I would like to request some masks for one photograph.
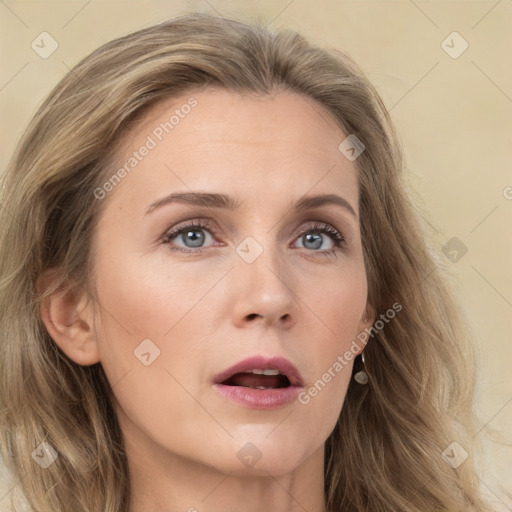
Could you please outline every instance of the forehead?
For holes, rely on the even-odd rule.
[[[346,136],[326,108],[311,99],[289,91],[276,91],[266,96],[242,94],[210,87],[160,101],[141,116],[116,150],[115,170],[124,167],[128,175],[116,189],[112,201],[131,200],[143,196],[149,199],[164,191],[195,189],[222,191],[231,190],[234,195],[243,195],[244,191],[264,192],[266,198],[291,196],[298,198],[310,191],[328,193],[336,189],[351,198],[357,212],[357,179],[355,165],[337,149]]]

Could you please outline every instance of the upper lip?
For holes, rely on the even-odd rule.
[[[256,355],[245,359],[237,363],[218,374],[214,378],[214,383],[221,383],[228,379],[236,373],[249,372],[253,370],[266,370],[273,369],[278,370],[280,374],[284,375],[289,379],[291,386],[303,386],[303,379],[298,369],[289,361],[283,357],[270,357],[260,356]]]

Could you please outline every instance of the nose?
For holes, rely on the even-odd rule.
[[[263,251],[254,261],[250,262],[236,254],[234,269],[231,273],[232,289],[235,293],[233,300],[233,323],[237,326],[242,327],[247,324],[259,321],[266,326],[274,326],[284,328],[288,328],[297,322],[300,299],[293,289],[294,278],[290,266],[286,264],[285,256],[278,254],[278,250],[264,247]]]

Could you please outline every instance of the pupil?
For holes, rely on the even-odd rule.
[[[199,230],[194,231],[188,231],[185,235],[184,241],[187,242],[187,241],[192,243],[191,247],[200,247],[204,241],[204,234]],[[320,234],[313,234],[309,233],[304,236],[306,240],[305,244],[312,242],[313,245],[309,248],[317,249],[321,247],[322,241]]]
[[[309,247],[312,248],[317,249],[321,247],[321,245],[322,241],[319,234],[308,234],[306,235],[305,236],[307,241],[308,241],[312,240],[316,242],[314,245],[314,247]],[[316,237],[316,240],[313,239]]]
[[[200,247],[204,239],[204,234],[200,233],[200,231],[201,230],[198,230],[194,231],[188,231],[185,236],[186,237],[184,241],[189,241],[195,244],[190,247]],[[201,234],[198,236],[196,236],[197,232]],[[187,237],[191,236],[191,238]]]

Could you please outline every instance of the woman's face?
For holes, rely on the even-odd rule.
[[[346,136],[321,106],[294,93],[281,92],[265,97],[246,97],[219,89],[205,89],[155,105],[123,142],[111,182],[95,192],[98,201],[107,201],[96,234],[96,299],[101,307],[93,325],[101,362],[114,391],[115,405],[128,451],[132,457],[187,460],[238,473],[263,471],[278,475],[293,470],[309,458],[320,453],[339,416],[350,379],[352,360],[343,357],[372,319],[365,319],[367,284],[359,229],[358,190],[355,165],[337,149]],[[327,194],[340,196],[339,202],[308,204],[304,200]],[[178,193],[174,201],[165,199]]]

